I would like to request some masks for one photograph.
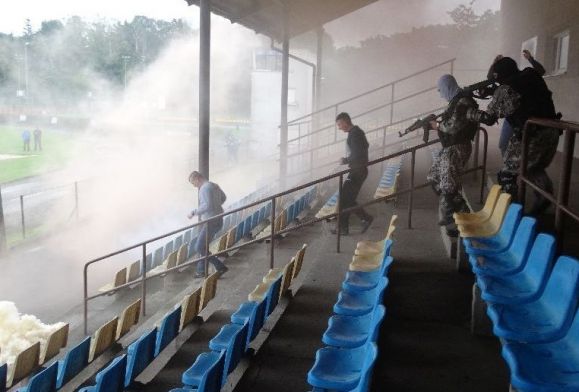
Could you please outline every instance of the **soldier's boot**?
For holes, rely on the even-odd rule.
[[[497,174],[498,185],[501,185],[502,191],[510,194],[512,198],[511,201],[516,201],[518,195],[517,174],[503,170],[500,170]]]

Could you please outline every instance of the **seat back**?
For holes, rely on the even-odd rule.
[[[175,251],[170,253],[166,260],[166,268],[169,269],[175,267],[177,264],[177,251]]]
[[[373,368],[377,359],[378,351],[377,347],[375,343],[369,342],[367,345],[364,361],[361,372],[360,380],[357,387],[352,392],[367,392],[369,389],[369,385],[371,380]]]
[[[173,252],[173,242],[172,241],[168,243],[167,243],[164,248],[164,252],[163,257],[165,260],[169,255],[169,254]]]
[[[67,343],[68,339],[69,328],[69,324],[63,325],[63,326],[51,333],[47,340],[45,348],[40,357],[40,364],[44,364],[44,363],[58,354],[61,348],[65,347]]]
[[[568,256],[560,256],[557,260],[545,288],[543,295],[540,300],[544,303],[554,317],[553,324],[562,326],[562,329],[566,331],[570,326],[576,311],[579,298],[579,260]]]
[[[224,350],[219,353],[218,360],[211,365],[203,375],[199,384],[197,391],[216,392],[220,391],[224,377],[224,367],[225,363],[226,351]],[[203,353],[200,355],[207,355],[207,353]],[[225,379],[227,376],[225,374]]]
[[[247,338],[248,327],[248,323],[246,323],[242,326],[240,326],[239,330],[236,332],[226,351],[225,363],[223,375],[222,380],[222,385],[224,385],[226,381],[227,377],[235,368],[239,362],[245,351]]]
[[[182,309],[180,326],[180,330],[187,326],[197,316],[199,312],[199,308],[201,293],[201,288],[199,288],[190,294],[185,296],[183,300],[181,305]]]
[[[295,258],[296,262],[295,263],[292,278],[293,281],[300,273],[302,267],[305,254],[307,248],[307,244],[303,244],[301,249],[297,252]]]
[[[134,380],[152,361],[155,357],[155,346],[157,334],[157,328],[155,327],[154,329],[144,334],[129,346],[127,350],[127,363],[124,384],[127,388]]]
[[[506,193],[502,193],[499,197],[492,214],[489,220],[490,227],[494,230],[496,229],[495,234],[499,230],[501,226],[507,210],[510,204],[511,199],[511,195]]]
[[[522,217],[522,205],[517,203],[511,203],[508,209],[502,225],[499,231],[498,236],[501,240],[505,241],[505,246],[510,246],[514,237],[514,235]]]
[[[122,392],[124,389],[124,385],[125,373],[127,361],[127,357],[124,354],[118,357],[117,357],[104,369],[97,373],[96,378],[96,384],[94,390],[90,392]]]
[[[235,243],[239,242],[243,236],[244,235],[244,231],[245,221],[242,221],[237,225],[235,239]]]
[[[94,337],[91,342],[91,348],[89,358],[90,363],[99,355],[106,350],[113,344],[115,340],[118,321],[118,317],[116,317],[105,324],[98,329],[95,333]]]
[[[251,316],[249,322],[248,336],[247,343],[248,345],[255,338],[263,326],[264,322],[267,302],[266,300],[258,301],[258,305],[255,307],[254,312]]]
[[[179,331],[180,320],[181,312],[181,307],[180,305],[165,316],[161,322],[156,338],[155,349],[155,357],[176,337]]]
[[[525,262],[529,253],[531,247],[535,238],[536,219],[531,217],[523,217],[517,229],[512,243],[509,248],[509,252],[515,259],[518,265]]]
[[[138,300],[126,307],[123,311],[117,326],[116,337],[117,341],[129,331],[132,326],[137,324],[139,320],[140,315],[141,299]]]
[[[56,383],[58,368],[58,362],[54,362],[49,366],[43,369],[31,378],[27,386],[23,389],[19,389],[19,391],[24,392],[52,392],[56,391]]]
[[[163,247],[156,249],[153,254],[153,268],[154,268],[162,263],[164,259],[163,254]]]
[[[265,317],[269,316],[273,311],[277,305],[279,298],[279,294],[281,287],[282,280],[282,276],[281,276],[273,282],[270,286],[265,297],[266,303],[266,308]]]
[[[182,244],[179,248],[177,255],[176,265],[179,265],[185,263],[188,257],[188,244],[186,243],[187,244]]]
[[[551,235],[540,233],[536,238],[529,255],[525,270],[525,274],[532,280],[534,287],[541,291],[546,283],[548,275],[552,268],[556,249],[556,239]]]
[[[179,235],[181,236],[177,236],[174,240],[173,249],[175,249],[176,250],[180,248],[183,243],[183,235]]]
[[[126,267],[120,270],[115,274],[114,285],[115,288],[125,284],[126,282],[127,284],[127,269]]]
[[[186,231],[185,232],[183,236],[183,243],[186,244],[190,242],[192,237],[192,231],[191,229]]]
[[[236,238],[237,226],[234,227],[228,231],[227,236],[227,242],[226,249],[229,248],[230,248],[235,244],[236,240]]]
[[[57,362],[59,363],[57,381],[57,388],[59,389],[84,369],[88,364],[90,347],[91,345],[91,338],[89,335],[77,345],[68,351],[63,359]]]
[[[217,288],[217,282],[219,275],[218,273],[214,273],[207,277],[204,281],[202,286],[200,304],[199,311],[205,308],[209,302],[211,300],[215,297]]]
[[[492,213],[495,207],[500,195],[501,191],[501,186],[497,184],[495,184],[490,189],[483,207],[482,210],[487,216],[491,216]]]
[[[258,225],[259,221],[259,215],[260,211],[258,210],[252,214],[251,229],[253,229]]]
[[[17,355],[13,366],[8,375],[7,385],[9,386],[19,381],[30,374],[37,367],[39,362],[40,348],[40,343],[36,342],[26,349]]]
[[[146,256],[145,263],[146,271],[148,271],[154,268],[153,261],[153,255],[152,253],[148,253]]]
[[[141,272],[141,261],[136,261],[129,266],[129,269],[127,273],[127,283],[130,282],[137,280],[140,276]]]
[[[390,255],[393,242],[391,239],[387,239],[384,244],[384,252],[383,252],[386,257]]]
[[[248,216],[244,221],[244,225],[243,236],[248,236],[250,233],[253,227],[252,224],[252,216]]]
[[[286,293],[289,288],[292,281],[293,272],[295,264],[295,258],[292,258],[290,262],[287,263],[283,269],[282,276],[282,280],[279,293],[280,300],[282,296]]]

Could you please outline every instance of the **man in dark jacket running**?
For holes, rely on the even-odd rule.
[[[347,145],[348,156],[341,159],[341,164],[347,164],[351,170],[344,182],[342,189],[341,208],[346,209],[357,205],[356,199],[365,180],[368,174],[366,165],[368,162],[368,149],[369,145],[364,132],[357,126],[353,125],[350,117],[348,113],[342,112],[336,118],[336,126],[342,131],[348,134],[346,143]],[[362,233],[366,232],[374,219],[362,208],[353,212],[362,219]],[[341,213],[340,222],[337,223],[341,226],[341,234],[345,235],[349,234],[349,217],[350,213]],[[336,229],[331,232],[335,233]]]

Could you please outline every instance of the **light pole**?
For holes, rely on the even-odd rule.
[[[127,55],[122,56],[122,57],[124,64],[124,90],[126,90],[127,84],[127,63],[128,61],[131,57]]]

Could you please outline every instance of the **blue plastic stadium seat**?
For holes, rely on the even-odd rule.
[[[254,229],[259,223],[259,209],[252,214],[251,223],[251,229]]]
[[[97,373],[96,378],[96,385],[80,389],[79,392],[122,392],[124,389],[124,383],[126,364],[126,355],[122,355],[117,357],[104,369]]]
[[[173,252],[173,243],[172,241],[168,243],[167,243],[164,248],[164,255],[163,259],[166,259],[169,255],[169,254]]]
[[[339,293],[337,301],[333,308],[334,312],[339,315],[355,316],[359,316],[367,314],[373,311],[376,306],[382,302],[383,293],[388,284],[388,280],[386,277],[382,277],[379,284],[373,290],[359,291],[355,291],[343,290]]]
[[[0,392],[4,392],[6,387],[7,375],[7,364],[3,364],[1,365],[0,366]]]
[[[273,282],[270,286],[268,290],[264,299],[266,303],[264,321],[271,314],[277,305],[279,300],[279,294],[281,287],[282,276],[281,276]]]
[[[192,390],[200,392],[217,392],[221,389],[225,362],[226,352],[225,350],[217,352],[208,352],[200,354],[193,365],[182,374],[182,381],[186,386],[185,388],[173,390],[176,391],[190,391]],[[190,390],[189,387],[195,388]]]
[[[569,328],[576,311],[579,298],[579,260],[565,256],[560,256],[556,263],[548,280],[544,291],[538,299],[532,302],[515,305],[489,304],[487,312],[494,325],[493,331],[496,336],[510,340],[533,343],[539,343],[548,342],[560,339],[564,336]]]
[[[242,303],[236,312],[231,315],[231,322],[235,324],[242,325],[246,323],[248,324],[247,342],[246,347],[255,338],[261,329],[264,323],[266,303],[266,299],[259,302],[250,301]]]
[[[77,345],[68,351],[63,359],[58,362],[58,373],[56,387],[59,389],[84,369],[88,364],[91,340],[90,336],[84,339]]]
[[[173,249],[178,250],[183,243],[183,235],[180,235],[174,239],[174,242]]]
[[[328,327],[324,333],[322,340],[326,345],[330,346],[346,348],[352,348],[359,347],[365,344],[370,339],[375,344],[379,328],[383,320],[385,313],[385,307],[382,305],[378,305],[373,312],[362,316],[347,316],[335,315],[330,318],[328,322]]]
[[[484,238],[464,238],[463,241],[467,253],[474,255],[490,255],[507,251],[508,247],[511,245],[514,235],[522,216],[522,205],[515,203],[510,204],[500,229],[498,233],[493,236]]]
[[[226,230],[228,229],[231,223],[231,215],[226,215],[228,216],[224,217],[223,224],[223,229]]]
[[[185,232],[183,236],[183,243],[189,243],[191,241],[192,235],[192,230],[190,229],[186,231]]]
[[[222,380],[222,385],[224,385],[228,376],[235,368],[241,359],[246,350],[246,346],[248,327],[247,323],[243,325],[233,324],[224,325],[216,336],[209,341],[209,348],[218,352],[226,351],[224,369]]]
[[[125,379],[125,386],[128,387],[134,380],[152,361],[155,357],[155,346],[157,334],[157,328],[155,328],[149,332],[144,334],[134,342],[128,346],[127,353],[127,365]]]
[[[154,251],[153,260],[153,268],[155,268],[157,266],[162,264],[163,260],[163,247],[159,248]]]
[[[536,344],[530,344],[514,342],[508,342],[503,347],[502,354],[510,368],[511,374],[511,384],[519,391],[566,392],[579,391],[579,343],[579,312],[576,312],[573,322],[567,334],[561,339],[550,343]]]
[[[252,216],[248,216],[244,221],[244,228],[243,235],[244,237],[249,236],[252,229]]]
[[[373,366],[377,357],[377,348],[375,343],[368,343],[363,346],[351,349],[344,349],[332,347],[326,347],[317,351],[315,362],[312,368],[308,373],[307,382],[315,388],[321,388],[330,390],[345,391],[367,391],[368,387],[368,383]]]
[[[155,348],[155,357],[177,336],[179,328],[181,312],[181,305],[166,315],[162,321],[160,326],[156,337]]]
[[[393,262],[393,258],[387,255],[384,259],[380,268],[368,272],[362,271],[347,271],[345,279],[342,284],[343,289],[351,291],[361,291],[374,289],[379,283],[381,277],[386,276],[390,266]]]
[[[478,275],[480,274],[496,276],[502,276],[515,274],[524,268],[527,258],[535,237],[536,219],[529,217],[524,217],[517,228],[516,233],[511,245],[506,252],[490,256],[469,256],[469,261],[472,266],[473,272]]]
[[[58,362],[54,362],[49,366],[40,370],[38,373],[31,377],[26,387],[17,389],[17,392],[52,392],[56,391],[56,384],[58,368]]]
[[[242,236],[243,238],[244,226],[244,221],[243,221],[237,225],[236,233],[235,238],[235,243],[236,243],[241,240]]]
[[[497,277],[482,275],[477,276],[477,283],[482,292],[481,298],[487,302],[507,304],[515,304],[529,302],[536,300],[542,293],[553,265],[554,256],[556,248],[556,242],[553,236],[546,234],[539,234],[534,243],[525,266],[522,271],[513,275],[508,275],[501,277]]]

